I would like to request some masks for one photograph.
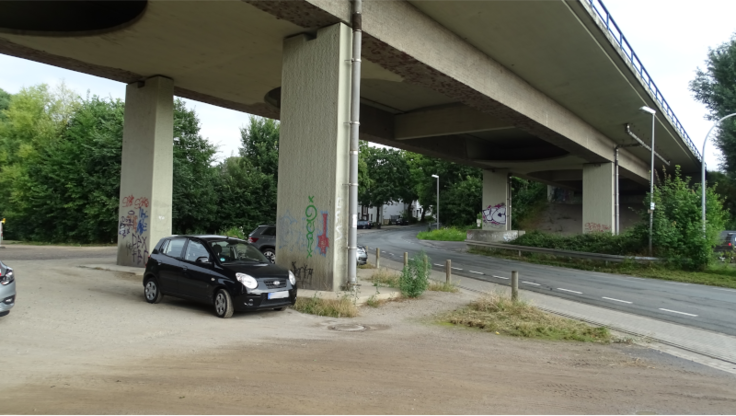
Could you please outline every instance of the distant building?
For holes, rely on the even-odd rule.
[[[400,201],[396,202],[392,201],[392,202],[385,204],[381,207],[381,213],[380,218],[384,224],[388,223],[390,219],[403,216],[406,211],[409,210],[409,215],[417,219],[421,219],[422,213],[422,208],[418,201],[414,201],[408,205]],[[369,207],[360,205],[359,208],[359,218],[365,220],[375,222],[378,218],[378,207]],[[431,211],[428,210],[426,215],[431,215]]]

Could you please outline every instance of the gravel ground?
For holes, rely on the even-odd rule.
[[[291,310],[282,312],[238,313],[229,321],[215,318],[209,307],[166,297],[158,306],[144,302],[140,277],[75,267],[114,255],[115,248],[27,247],[5,248],[0,257],[18,272],[18,300],[10,315],[0,319],[1,388],[0,413],[120,414],[124,413],[169,414],[318,413],[341,414],[391,413],[536,414],[733,413],[736,408],[736,377],[639,346],[619,344],[604,345],[524,340],[435,324],[434,315],[467,304],[475,295],[468,293],[428,293],[419,300],[390,302],[377,309],[363,307],[361,317],[339,320],[300,314]],[[371,329],[359,333],[330,330],[331,326],[352,323],[364,325]]]

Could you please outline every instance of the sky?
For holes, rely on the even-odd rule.
[[[728,41],[736,31],[736,0],[701,0],[697,1],[669,0],[608,0],[604,3],[697,147],[702,150],[703,139],[712,125],[706,118],[707,109],[695,100],[689,89],[689,82],[695,77],[696,69],[705,66],[708,50]],[[62,82],[84,97],[88,90],[91,95],[124,99],[126,84],[0,54],[0,88],[12,94],[19,92],[22,87],[44,83],[54,86]],[[222,108],[191,100],[185,100],[188,108],[195,108],[201,123],[201,135],[217,146],[219,150],[217,157],[221,159],[238,153],[240,138],[239,128],[248,124],[248,114]],[[710,169],[719,165],[720,153],[709,141],[705,159]]]

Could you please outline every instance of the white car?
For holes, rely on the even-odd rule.
[[[0,317],[8,315],[15,302],[16,292],[14,270],[0,261]]]

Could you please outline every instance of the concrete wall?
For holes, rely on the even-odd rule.
[[[607,232],[612,232],[614,229],[614,179],[614,167],[613,163],[602,163],[598,164],[587,164],[583,166],[583,233],[600,231]]]
[[[163,237],[171,235],[172,213],[173,143],[173,80],[160,76],[148,78],[143,86],[135,83],[127,85],[124,122],[119,211],[117,265],[144,267],[151,249]]]
[[[482,204],[483,208],[482,217],[482,230],[504,231],[511,229],[511,225],[510,208],[508,202],[508,170],[496,169],[495,171],[483,170],[483,191]]]
[[[351,39],[351,30],[343,24],[337,24],[319,30],[314,40],[303,34],[284,40],[282,79],[282,93],[277,222],[277,263],[295,272],[300,288],[323,290],[340,290],[347,278],[348,185],[348,166],[349,110]]]

